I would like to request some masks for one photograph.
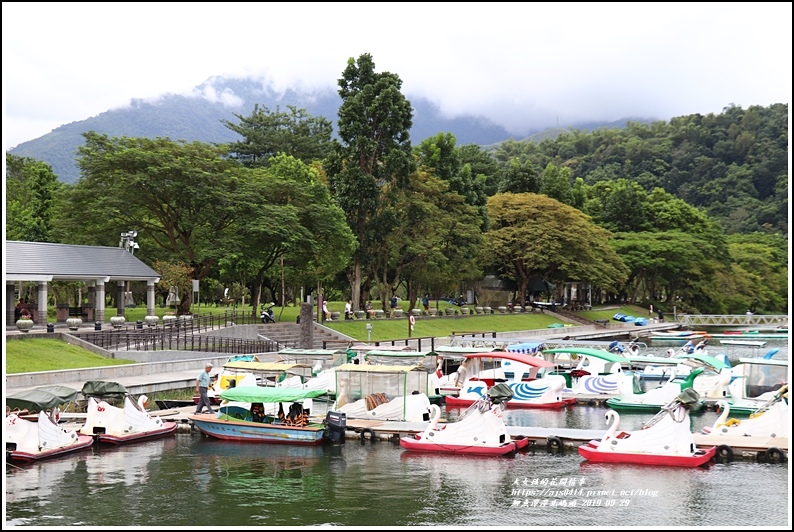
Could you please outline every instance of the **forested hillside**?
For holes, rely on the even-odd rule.
[[[649,124],[631,123],[624,129],[599,129],[592,132],[574,131],[538,143],[507,141],[494,150],[494,156],[503,163],[513,158],[530,163],[541,170],[551,163],[558,167],[571,169],[571,179],[582,178],[585,184],[592,185],[600,181],[624,178],[637,183],[648,192],[658,187],[696,207],[701,207],[729,233],[745,233],[759,231],[788,235],[788,104],[778,104],[767,107],[754,106],[745,110],[735,106],[728,107],[721,114],[678,116],[668,123],[660,121]],[[634,206],[627,203],[624,207],[627,217]]]

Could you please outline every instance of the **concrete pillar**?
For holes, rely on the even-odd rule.
[[[6,325],[14,325],[14,314],[16,303],[16,296],[15,284],[12,282],[6,282],[6,295],[5,299],[6,303]]]
[[[94,293],[95,297],[95,313],[94,317],[95,321],[104,322],[105,314],[105,284],[104,280],[98,280],[95,285],[95,289]]]
[[[117,281],[117,295],[116,299],[117,303],[117,316],[125,316],[125,285],[124,281]]]
[[[147,283],[147,316],[154,316],[155,314],[156,299],[155,298],[155,284],[153,280],[149,280]]]
[[[37,314],[37,318],[36,322],[41,325],[46,326],[48,321],[47,312],[48,307],[47,303],[48,293],[48,285],[47,281],[40,281],[38,287]]]
[[[313,305],[310,303],[302,303],[300,310],[300,349],[313,349]]]

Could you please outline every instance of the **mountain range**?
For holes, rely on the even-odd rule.
[[[255,104],[269,109],[286,111],[289,105],[304,109],[312,116],[323,116],[335,124],[339,107],[342,101],[336,91],[304,92],[290,89],[279,93],[258,80],[214,77],[197,87],[191,96],[168,94],[155,100],[133,99],[128,107],[106,111],[96,116],[61,126],[36,139],[22,143],[7,152],[14,155],[43,161],[50,165],[61,182],[75,183],[80,175],[75,159],[77,148],[83,144],[82,133],[92,131],[118,137],[166,137],[176,140],[222,143],[240,140],[240,136],[223,125],[222,120],[237,121],[235,115],[250,116]],[[517,139],[503,127],[482,116],[468,115],[446,118],[435,103],[420,97],[413,98],[406,94],[414,110],[411,140],[414,145],[439,133],[451,133],[455,136],[457,145],[476,144],[484,147],[496,145],[504,140],[542,140],[573,129],[592,130],[601,127],[624,127],[628,121],[652,122],[652,119],[625,118],[614,122],[584,122],[556,128],[535,129],[527,125],[528,137]]]

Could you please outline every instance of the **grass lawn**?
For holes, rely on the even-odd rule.
[[[409,335],[407,318],[393,319],[385,318],[368,320],[364,319],[348,321],[343,319],[324,322],[327,327],[358,340],[368,341],[366,324],[372,323],[371,341],[381,341],[424,337],[445,337],[455,333],[504,332],[543,329],[554,323],[565,323],[548,314],[523,313],[502,315],[498,314],[451,317],[422,317],[417,319],[413,332]],[[129,360],[109,359],[55,339],[25,338],[6,340],[5,370],[7,374],[16,373],[130,364],[135,362]],[[637,316],[648,316],[648,310],[635,306],[628,306],[598,308],[578,314],[589,319],[610,319],[616,313]],[[298,307],[274,307],[276,320],[294,322],[299,313]],[[203,307],[194,306],[194,314],[222,314],[230,310],[223,307]],[[128,321],[142,320],[146,313],[145,307],[126,310]],[[339,310],[343,316],[344,302],[329,302],[329,311]],[[438,306],[441,311],[448,306],[459,308],[441,301]],[[408,302],[401,302],[402,308],[407,311]],[[253,310],[248,306],[236,310],[249,311]],[[156,309],[164,314],[166,309]]]

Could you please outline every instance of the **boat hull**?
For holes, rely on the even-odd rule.
[[[276,443],[296,445],[317,445],[322,443],[326,426],[318,424],[311,424],[307,426],[293,426],[278,424],[272,424],[230,419],[220,419],[211,414],[190,415],[189,418],[202,433],[208,436],[224,440],[235,441],[243,441],[265,443]]]
[[[163,422],[161,428],[150,430],[123,434],[111,433],[99,433],[95,436],[100,443],[115,444],[121,444],[146,440],[152,439],[164,436],[175,432],[177,428],[177,422]]]
[[[524,409],[528,408],[541,409],[560,409],[576,403],[576,398],[564,398],[563,400],[547,403],[536,403],[516,401],[511,400],[506,402],[507,408],[519,408]],[[444,399],[446,406],[454,408],[459,407],[467,407],[476,402],[476,400],[464,399],[452,396],[445,396]]]
[[[424,441],[415,437],[404,437],[400,439],[400,446],[409,451],[450,454],[483,455],[495,455],[500,456],[514,453],[529,446],[529,438],[513,439],[500,445],[496,446],[458,445],[442,443],[436,443]]]
[[[588,461],[602,463],[620,463],[659,466],[698,467],[707,464],[715,455],[716,447],[711,447],[704,449],[698,449],[693,455],[666,455],[647,453],[633,453],[603,452],[596,449],[599,441],[595,440],[577,447],[579,454]]]
[[[60,456],[71,453],[90,448],[94,442],[94,437],[83,435],[78,435],[78,439],[74,443],[60,447],[38,452],[27,452],[14,450],[7,452],[7,458],[12,461],[29,463],[41,460]]]

